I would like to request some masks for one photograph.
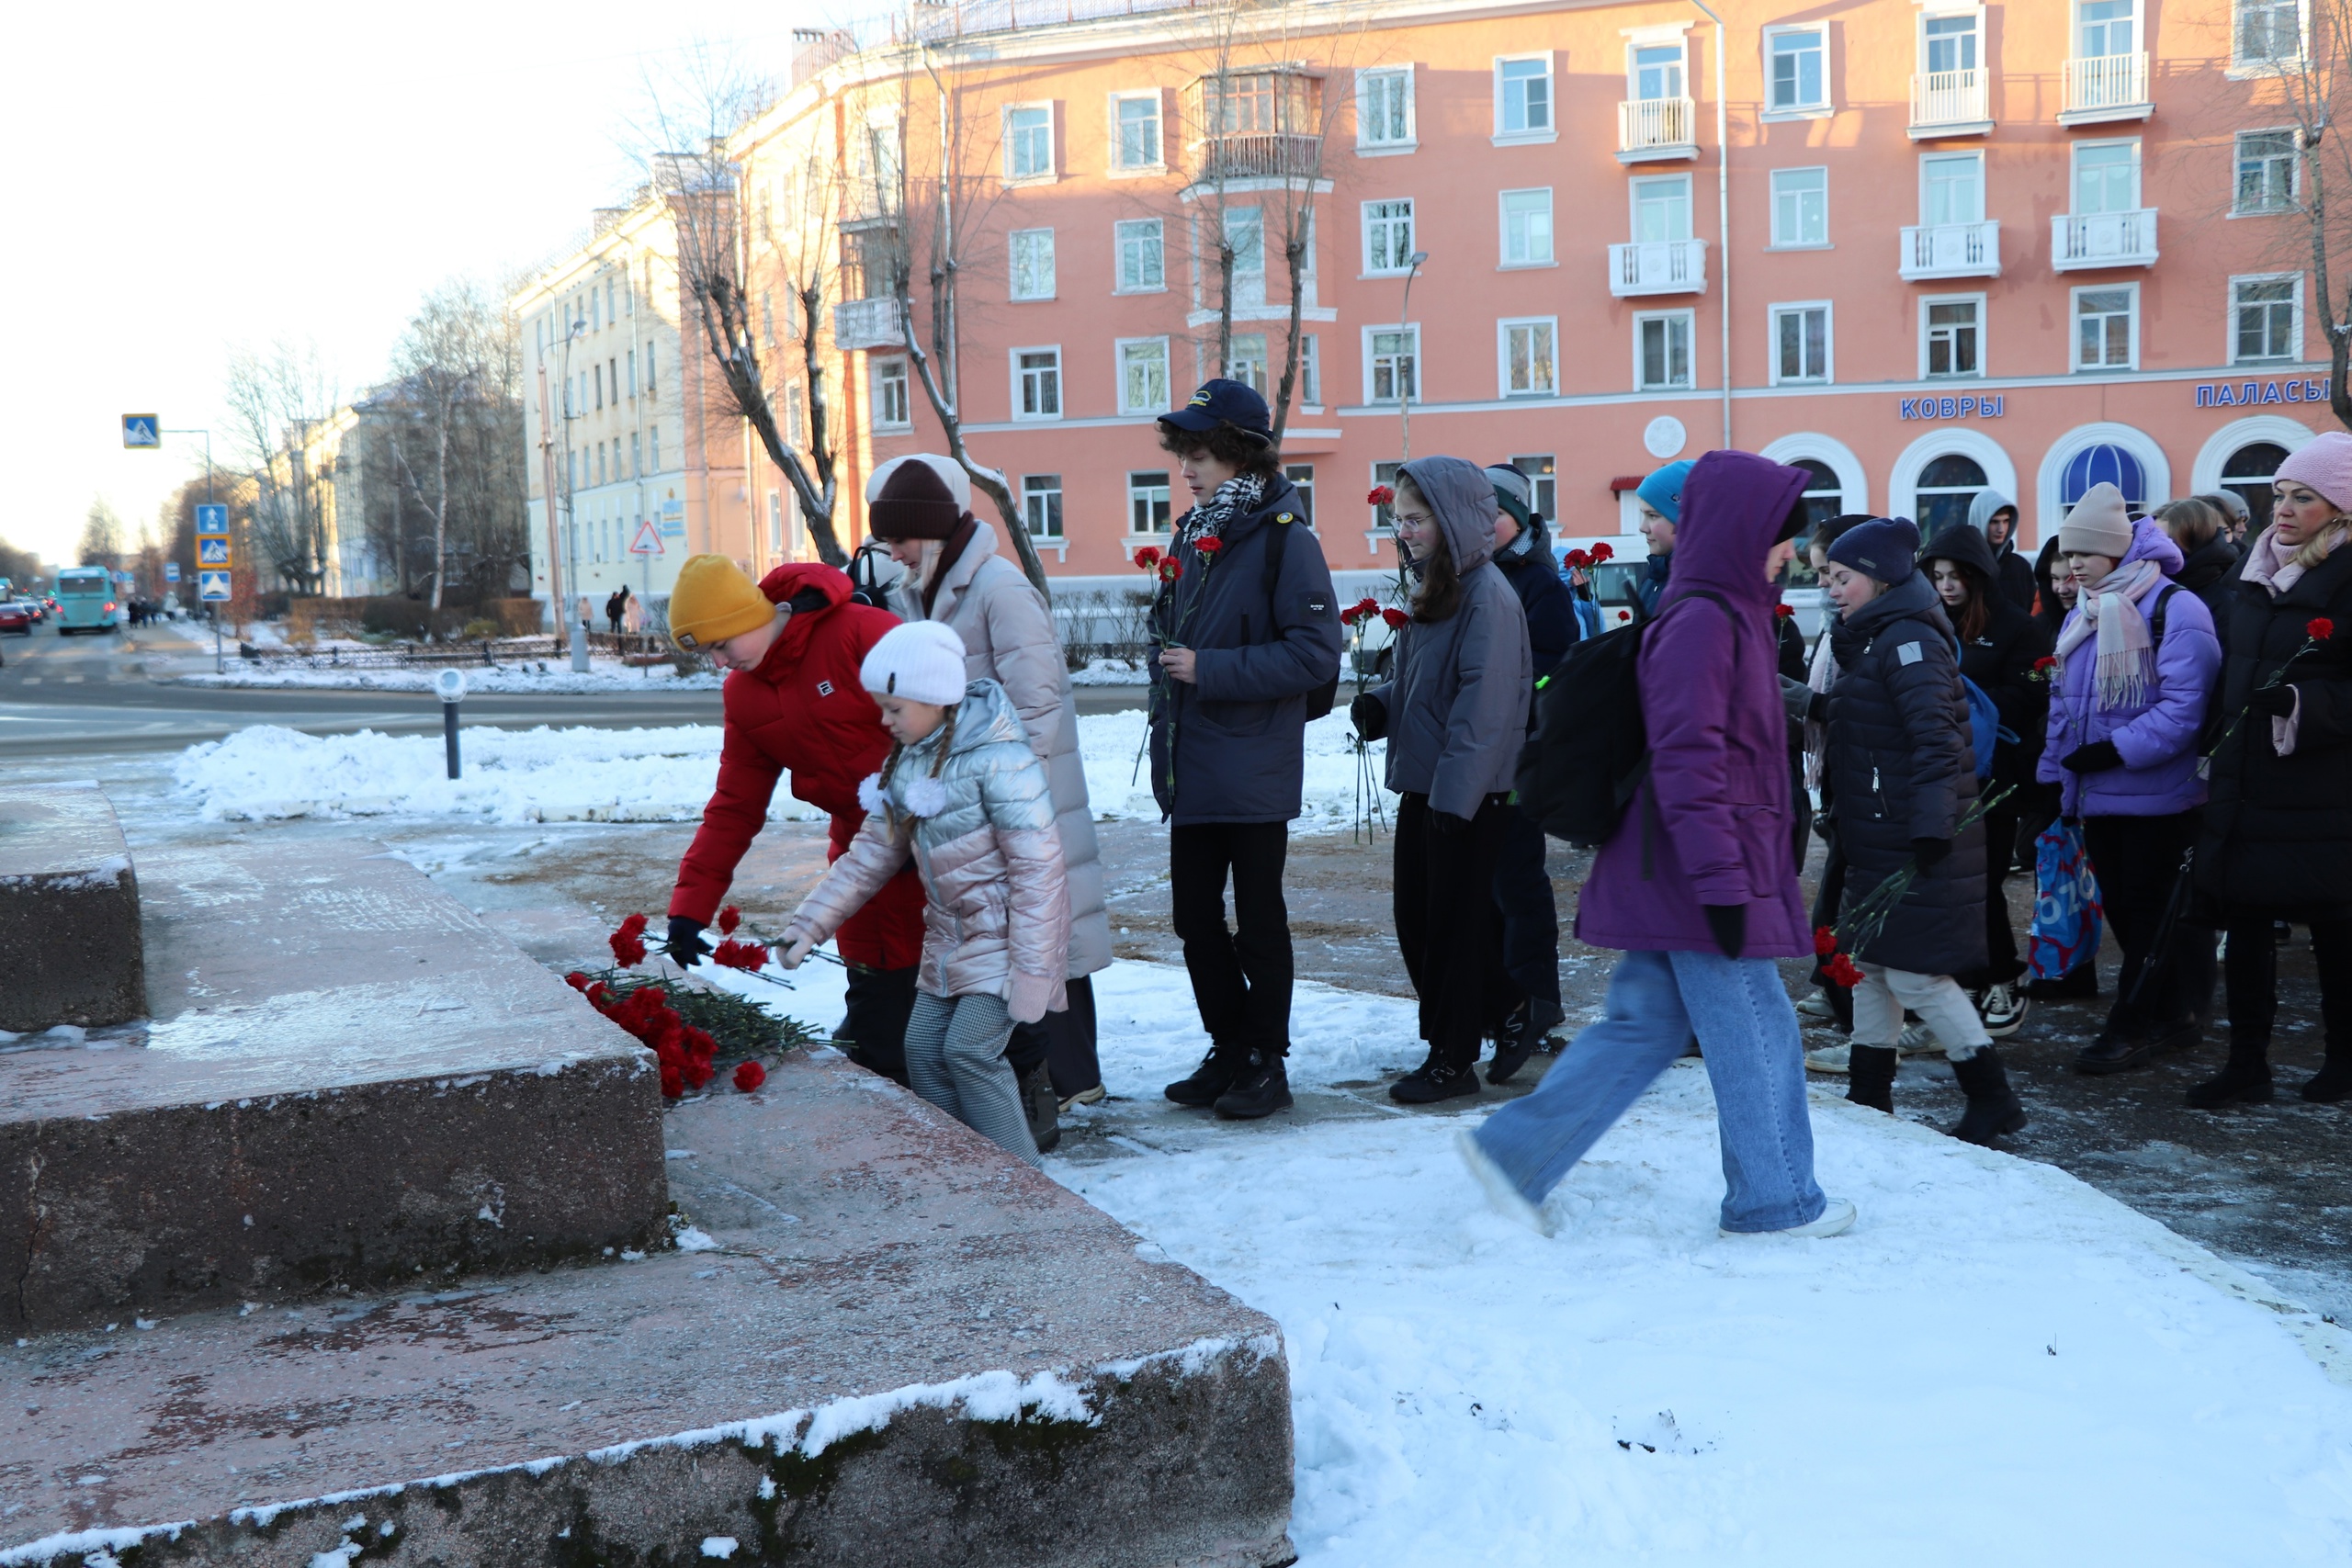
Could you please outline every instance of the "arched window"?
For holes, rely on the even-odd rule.
[[[2222,488],[2238,494],[2245,502],[2250,514],[2249,536],[2259,533],[2269,525],[2273,497],[2273,481],[2278,466],[2290,455],[2285,448],[2274,443],[2257,442],[2240,448],[2223,464]]]
[[[1965,522],[1972,501],[1988,483],[1984,470],[1973,459],[1956,454],[1947,454],[1931,460],[1922,471],[1915,490],[1917,515],[1915,519],[1923,540],[1932,539],[1947,525]]]
[[[2060,501],[2070,508],[2090,489],[2100,482],[2114,483],[2130,508],[2143,509],[2146,503],[2144,473],[2139,459],[2120,446],[2098,443],[2076,453],[2069,459],[2061,476]]]
[[[1811,527],[1845,512],[1843,484],[1836,473],[1826,463],[1812,458],[1797,458],[1788,465],[1808,473],[1810,480],[1801,495],[1805,508],[1807,526]]]

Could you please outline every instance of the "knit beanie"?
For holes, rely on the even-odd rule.
[[[868,530],[876,537],[888,541],[946,539],[954,533],[971,506],[971,489],[968,476],[954,459],[932,454],[916,454],[892,459],[876,468],[867,482]]]
[[[2318,435],[2286,458],[2275,470],[2276,482],[2290,481],[2307,486],[2340,510],[2352,510],[2352,434],[2333,430]]]
[[[2132,547],[2133,534],[2132,525],[2123,496],[2114,483],[2103,481],[2089,488],[2066,514],[2059,533],[2061,553],[2101,555],[2120,561]],[[2352,436],[2346,436],[2346,445],[2352,445]]]
[[[1635,490],[1639,498],[1668,521],[1679,526],[1681,494],[1688,476],[1694,466],[1693,460],[1684,459],[1668,464],[1649,475]]]
[[[671,640],[681,649],[690,652],[761,627],[775,616],[776,607],[733,559],[720,554],[700,554],[690,557],[681,567],[668,604]]]
[[[875,644],[861,664],[860,680],[865,690],[877,695],[888,694],[942,706],[954,706],[962,701],[967,690],[967,652],[960,636],[944,622],[918,621],[896,626]]]
[[[1489,465],[1484,471],[1492,485],[1498,506],[1523,529],[1529,525],[1532,515],[1532,488],[1528,477],[1512,464]]]
[[[1890,586],[1901,583],[1912,574],[1920,540],[1917,525],[1906,518],[1874,518],[1846,530],[1827,547],[1826,560],[1851,568]]]

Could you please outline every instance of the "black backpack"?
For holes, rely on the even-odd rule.
[[[1521,752],[1513,782],[1518,804],[1549,835],[1583,848],[1597,848],[1613,835],[1649,770],[1650,758],[1637,679],[1637,661],[1645,633],[1657,623],[1654,618],[1576,642],[1553,671],[1537,682],[1535,729]],[[1731,616],[1731,605],[1713,592],[1695,590],[1689,596],[1711,599]]]
[[[1284,513],[1268,521],[1266,526],[1273,532],[1266,548],[1261,592],[1268,607],[1269,630],[1273,632],[1278,617],[1274,612],[1274,597],[1291,529],[1290,513]],[[1332,680],[1309,690],[1305,694],[1305,718],[1310,722],[1328,716],[1333,708],[1339,681],[1336,673]]]

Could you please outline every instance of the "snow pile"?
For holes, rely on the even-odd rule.
[[[701,671],[682,678],[668,665],[629,669],[612,658],[592,658],[588,673],[573,673],[565,655],[541,662],[462,665],[469,694],[582,694],[719,689],[723,679],[717,671]],[[224,674],[198,673],[178,676],[177,683],[215,687],[327,689],[430,693],[440,666],[411,668],[280,665],[274,662],[242,665],[232,662]]]
[[[1118,659],[1098,658],[1089,661],[1086,667],[1071,672],[1072,684],[1078,686],[1147,686],[1151,682],[1148,669],[1141,663]]]
[[[697,819],[715,785],[722,730],[715,725],[617,730],[585,727],[515,730],[468,726],[461,732],[463,779],[447,780],[442,739],[368,731],[321,737],[266,725],[192,747],[174,763],[175,790],[208,819],[266,819],[310,816],[458,816],[511,823],[543,821],[690,821]],[[1134,710],[1079,718],[1081,749],[1093,807],[1098,818],[1159,820],[1147,768],[1137,769],[1136,750],[1145,732],[1145,715]],[[1345,830],[1355,820],[1358,761],[1342,713],[1307,727],[1306,808],[1299,831]],[[780,784],[770,809],[771,819],[816,820],[822,815],[788,796],[788,780]],[[1384,749],[1375,744],[1370,759],[1376,778]],[[1392,821],[1395,798],[1383,793],[1383,808]]]
[[[208,820],[354,815],[461,816],[507,823],[548,821],[688,821],[697,819],[715,785],[720,731],[716,725],[639,729],[466,728],[461,736],[463,778],[449,781],[440,737],[390,736],[369,730],[322,737],[266,725],[192,747],[173,765],[175,793]],[[815,820],[822,816],[779,788],[769,810],[772,819]]]

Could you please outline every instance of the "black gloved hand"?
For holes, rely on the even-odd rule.
[[[1807,722],[1826,724],[1829,713],[1829,694],[1826,693],[1813,693],[1808,701],[1805,716]]]
[[[1351,721],[1359,736],[1367,741],[1384,739],[1386,730],[1387,714],[1385,705],[1371,693],[1362,693],[1352,700],[1349,712]]]
[[[670,916],[668,919],[668,935],[663,950],[667,957],[682,967],[691,967],[714,950],[702,940],[703,923],[683,916]]]
[[[2282,684],[2256,690],[2249,698],[2248,705],[2252,710],[2278,717],[2288,717],[2294,710],[2296,699],[2293,686]]]
[[[1920,837],[1911,840],[1911,847],[1917,863],[1924,869],[1932,867],[1949,856],[1952,848],[1952,840],[1947,838]]]
[[[1719,950],[1728,958],[1735,959],[1741,957],[1745,945],[1747,910],[1745,905],[1703,905],[1702,911],[1711,933]]]
[[[1432,831],[1442,837],[1452,838],[1464,833],[1470,825],[1468,819],[1454,814],[1432,808],[1429,814]]]
[[[2099,740],[2080,747],[2061,760],[2061,765],[2070,771],[2086,774],[2116,769],[2125,765],[2120,754],[2111,740]]]

